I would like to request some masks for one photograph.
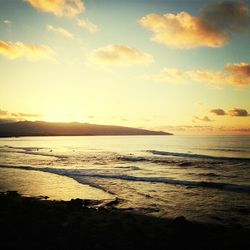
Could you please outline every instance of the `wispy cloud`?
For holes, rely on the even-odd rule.
[[[229,135],[236,134],[250,134],[250,128],[246,126],[215,126],[195,125],[175,125],[177,126],[165,125],[167,126],[163,126],[157,127],[157,129],[166,131],[171,132],[175,134],[216,134],[231,134]]]
[[[200,132],[202,133],[210,131],[209,132],[216,130],[214,129],[216,128],[212,126],[200,125],[179,125],[173,126],[175,125],[168,125],[164,126],[157,127],[157,129],[158,129],[175,133],[191,133],[195,134]]]
[[[140,51],[134,48],[128,47],[124,45],[120,45],[114,44],[115,45],[110,45],[96,49],[90,54],[90,60],[96,63],[99,63],[109,65],[124,65],[126,66],[136,64],[149,64],[153,62],[154,61],[153,57],[149,54]]]
[[[86,19],[81,18],[81,19],[79,18],[74,19],[76,20],[76,24],[80,27],[86,29],[90,32],[92,33],[97,32],[98,28],[97,25]]]
[[[11,20],[6,19],[4,20],[0,20],[0,24],[1,22],[5,24],[10,25],[13,23]]]
[[[205,122],[210,122],[215,121],[211,119],[207,116],[200,117],[196,116],[194,116],[193,119],[196,120],[202,121]]]
[[[51,26],[53,25],[47,25],[47,29],[49,32],[53,32],[61,35],[65,37],[70,39],[74,39],[74,35],[72,33],[65,29],[60,27],[56,27],[58,28]]]
[[[163,68],[158,74],[150,75],[145,75],[141,77],[146,80],[159,81],[163,81],[169,83],[185,83],[183,82],[187,81],[187,77],[185,73],[186,72],[181,72],[181,71],[175,68]]]
[[[53,57],[55,53],[49,46],[43,45],[37,45],[25,44],[19,41],[14,43],[12,42],[8,42],[0,40],[0,54],[10,59],[14,59],[18,58],[23,57],[31,61],[37,61],[43,59],[53,59]]]
[[[250,85],[250,64],[242,62],[243,63],[233,64],[227,64],[224,71],[206,70],[191,70],[185,73],[187,73],[187,74],[192,80],[200,82],[205,82],[213,84],[232,85],[240,86],[244,87],[245,86]]]
[[[168,83],[172,83],[179,82],[177,83],[192,81],[198,82],[202,82],[215,85],[232,85],[240,87],[244,87],[250,85],[250,64],[242,62],[237,64],[227,64],[224,70],[197,69],[185,71],[181,71],[177,69],[171,68],[165,68],[161,70],[158,74],[146,76],[143,78],[150,80],[159,81],[163,81]]]
[[[84,11],[84,4],[82,0],[25,0],[25,2],[29,3],[31,6],[39,11],[43,12],[52,13],[57,16],[66,16],[71,17],[76,16]]]
[[[40,114],[34,114],[18,112],[17,113],[13,112],[10,112],[6,110],[0,109],[0,123],[12,122],[26,120],[26,118],[37,118],[41,116]]]
[[[234,108],[227,111],[224,110],[220,108],[216,108],[218,109],[214,109],[210,110],[210,112],[216,115],[221,116],[227,115],[232,116],[245,117],[250,116],[250,115],[246,109],[238,108]]]
[[[247,5],[243,3],[238,3],[224,2],[222,3],[212,4],[208,5],[202,9],[199,16],[193,16],[184,11],[176,14],[168,13],[161,15],[153,13],[147,15],[143,17],[138,21],[141,26],[153,32],[152,40],[170,47],[182,49],[188,49],[198,47],[211,47],[213,48],[222,47],[231,39],[232,35],[238,32],[246,30],[249,24],[249,9]]]

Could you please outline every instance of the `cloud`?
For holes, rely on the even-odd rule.
[[[162,81],[170,83],[181,83],[186,80],[187,80],[185,73],[184,73],[177,69],[173,68],[164,68],[157,74],[148,76],[144,76],[141,78],[148,80],[158,81]]]
[[[196,125],[178,125],[174,126],[172,125],[169,125],[165,126],[161,126],[156,128],[158,129],[175,133],[191,133],[196,134],[197,132],[201,132],[201,133],[214,131],[216,128],[212,126]]]
[[[43,59],[52,59],[55,53],[50,47],[43,45],[35,45],[25,44],[21,42],[14,42],[16,43],[11,42],[7,42],[0,40],[0,54],[10,59],[14,59],[18,58],[23,57],[31,61],[35,61]]]
[[[186,76],[190,78],[191,80],[199,82],[205,82],[213,84],[225,84],[226,82],[226,76],[222,73],[224,72],[219,71],[203,69],[199,70],[190,70],[185,72]]]
[[[8,115],[9,112],[5,110],[0,109],[0,117]]]
[[[245,4],[242,2],[225,1],[223,2],[219,2],[211,3],[204,7],[201,11],[201,17],[204,21],[205,20],[215,27],[217,29],[223,32],[228,34],[232,34],[234,32],[239,32],[243,31],[248,27],[250,22],[249,7]]]
[[[96,25],[88,20],[86,19],[82,19],[76,18],[76,22],[79,27],[86,29],[90,32],[93,33],[97,31],[98,29],[97,25]]]
[[[244,117],[249,116],[249,115],[248,111],[244,109],[235,108],[233,109],[228,111],[227,114],[231,116],[237,116]]]
[[[231,128],[230,132],[231,131],[241,132],[245,133],[243,132],[250,133],[250,128]]]
[[[80,0],[25,0],[25,2],[29,3],[32,7],[42,12],[45,12],[52,13],[57,16],[65,16],[72,17],[76,16],[84,11],[84,3]]]
[[[50,32],[54,32],[63,36],[70,39],[74,39],[74,35],[72,33],[65,29],[60,27],[56,28],[51,25],[47,25],[47,30]]]
[[[209,84],[218,85],[232,85],[240,87],[244,87],[250,85],[250,64],[242,62],[237,64],[227,64],[224,70],[219,70],[201,69],[197,69],[185,71],[181,71],[177,69],[169,68],[165,68],[157,74],[149,76],[143,77],[148,80],[163,81],[170,83],[174,82],[178,82],[178,83],[191,81],[200,82],[204,82]]]
[[[98,63],[110,65],[124,65],[143,64],[149,64],[153,62],[154,61],[153,57],[149,54],[140,51],[134,48],[131,48],[124,45],[120,45],[114,44],[115,45],[110,45],[96,49],[90,54],[90,60],[96,63]]]
[[[96,118],[95,117],[94,115],[88,115],[87,118],[92,119]]]
[[[215,121],[211,119],[207,116],[201,117],[201,118],[197,116],[192,117],[196,120],[202,121],[205,122],[210,122]]]
[[[13,113],[15,112],[10,112],[6,110],[0,109],[0,123],[14,122],[19,121],[26,120],[26,118],[37,118],[41,116],[40,114],[20,113],[22,112]]]
[[[7,20],[2,20],[2,23],[9,25],[13,23],[11,20],[5,19]],[[1,22],[1,21],[0,20],[0,22]]]
[[[236,64],[229,64],[226,66],[226,70],[232,74],[235,75],[247,78],[250,78],[250,64],[244,63],[240,63]]]
[[[186,12],[181,12],[175,15],[170,13],[164,15],[150,14],[140,19],[139,22],[142,26],[150,30],[154,33],[152,40],[156,42],[161,43],[169,47],[187,49],[204,46],[209,47],[221,47],[228,41],[228,37],[222,33],[214,29],[208,22],[204,21],[197,17],[192,16]]]
[[[163,126],[157,127],[157,129],[166,131],[178,134],[204,134],[216,134],[214,135],[223,134],[230,134],[228,135],[237,134],[250,134],[250,130],[249,126],[244,126],[246,127],[240,126],[235,127],[231,126],[214,126],[194,125],[179,125],[175,126],[167,125],[168,126]]]
[[[211,4],[202,9],[200,16],[193,16],[184,11],[176,14],[168,13],[161,15],[153,13],[147,15],[143,17],[138,21],[141,26],[153,32],[152,40],[158,43],[164,44],[168,47],[183,49],[189,49],[199,47],[209,47],[213,48],[222,47],[230,40],[233,33],[246,30],[249,23],[249,11],[247,6],[243,3],[236,3],[224,2],[226,3]]]
[[[227,114],[226,113],[223,109],[217,108],[219,109],[213,109],[209,111],[214,114],[219,116],[223,116]]]
[[[249,85],[250,85],[250,64],[242,62],[243,63],[235,64],[227,64],[224,71],[205,70],[191,70],[186,72],[186,73],[192,80],[200,82],[205,82],[213,84],[232,85],[240,86],[243,87]]]
[[[216,108],[218,109],[214,109],[210,110],[210,112],[216,115],[221,116],[227,115],[232,116],[236,116],[245,117],[250,116],[250,115],[246,109],[237,108],[233,108],[233,109],[227,111],[227,112],[224,110],[220,108]]]

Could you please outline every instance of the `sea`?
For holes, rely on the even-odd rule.
[[[115,200],[117,208],[131,212],[164,218],[173,218],[184,215],[188,220],[227,225],[239,225],[250,228],[250,136],[174,136],[74,136],[42,137],[17,137],[0,139],[0,191],[15,190],[26,196],[33,196],[55,200],[68,200],[76,198],[104,201]]]

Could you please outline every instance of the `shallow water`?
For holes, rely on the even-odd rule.
[[[189,219],[194,220],[226,224],[239,223],[250,228],[250,136],[124,136],[87,136],[85,137],[36,137],[2,138],[0,142],[0,190],[15,189],[26,195],[46,195],[56,199],[66,199],[78,197],[83,198],[104,199],[108,197],[119,197],[121,201],[118,207],[126,209],[132,209],[140,213],[145,213],[163,217],[168,217],[184,215]],[[50,190],[61,190],[54,192]]]

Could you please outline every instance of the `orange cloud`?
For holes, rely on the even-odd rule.
[[[218,108],[220,109],[214,109],[210,110],[210,112],[216,115],[222,116],[226,115],[226,112],[222,109]]]
[[[211,4],[204,7],[200,12],[200,16],[193,16],[184,11],[176,14],[168,13],[161,15],[153,13],[146,15],[139,20],[139,24],[145,28],[153,32],[152,40],[170,47],[176,48],[187,49],[198,47],[213,47],[211,48],[223,47],[231,38],[234,33],[246,30],[249,25],[249,9],[247,5],[243,3],[222,2],[222,3]]]
[[[0,40],[0,54],[10,59],[14,59],[18,58],[23,57],[31,61],[35,61],[43,59],[51,59],[55,52],[49,47],[44,45],[33,45],[25,44],[21,42],[11,43],[13,42],[7,42]]]
[[[237,116],[244,117],[249,116],[249,115],[248,111],[244,109],[235,108],[233,109],[228,111],[228,115],[233,116]]]
[[[139,22],[142,26],[150,30],[154,33],[152,40],[165,45],[169,47],[187,49],[204,46],[216,48],[217,47],[222,47],[229,39],[229,37],[219,31],[215,29],[207,22],[197,17],[193,16],[186,12],[181,12],[175,15],[168,13],[164,15],[150,14],[140,19]]]
[[[140,51],[134,48],[131,48],[124,45],[119,45],[113,44],[115,45],[107,45],[109,46],[99,48],[93,51],[90,55],[91,62],[92,61],[98,63],[110,65],[123,65],[142,64],[148,64],[154,62],[153,57],[149,54]]]
[[[52,13],[57,16],[65,16],[72,17],[77,15],[84,11],[84,5],[82,1],[83,0],[24,0],[28,3],[34,8],[42,12],[45,12]]]
[[[244,63],[241,63],[237,64],[229,64],[226,66],[226,70],[232,74],[237,75],[243,77],[250,78],[250,64]]]
[[[192,80],[200,82],[205,82],[213,84],[232,85],[244,87],[245,86],[250,85],[250,64],[241,62],[243,63],[235,64],[230,64],[226,65],[225,70],[225,71],[203,70],[191,70],[186,72],[186,73]]]
[[[203,82],[210,84],[217,85],[232,85],[236,86],[243,87],[250,85],[250,64],[242,62],[238,64],[227,64],[224,70],[220,71],[205,69],[198,69],[190,70],[182,72],[180,70],[171,68],[165,68],[155,75],[143,77],[149,80],[164,81],[169,83],[173,83],[177,82],[178,83],[190,81]]]
[[[70,32],[67,30],[60,27],[56,28],[51,25],[47,25],[47,30],[51,32],[54,32],[63,36],[67,38],[74,39],[74,35]]]
[[[237,116],[241,117],[245,117],[249,116],[249,114],[247,110],[245,109],[238,108],[234,108],[228,111],[227,112],[222,109],[218,108],[219,109],[214,109],[210,110],[210,112],[216,115],[223,116],[221,115]]]

